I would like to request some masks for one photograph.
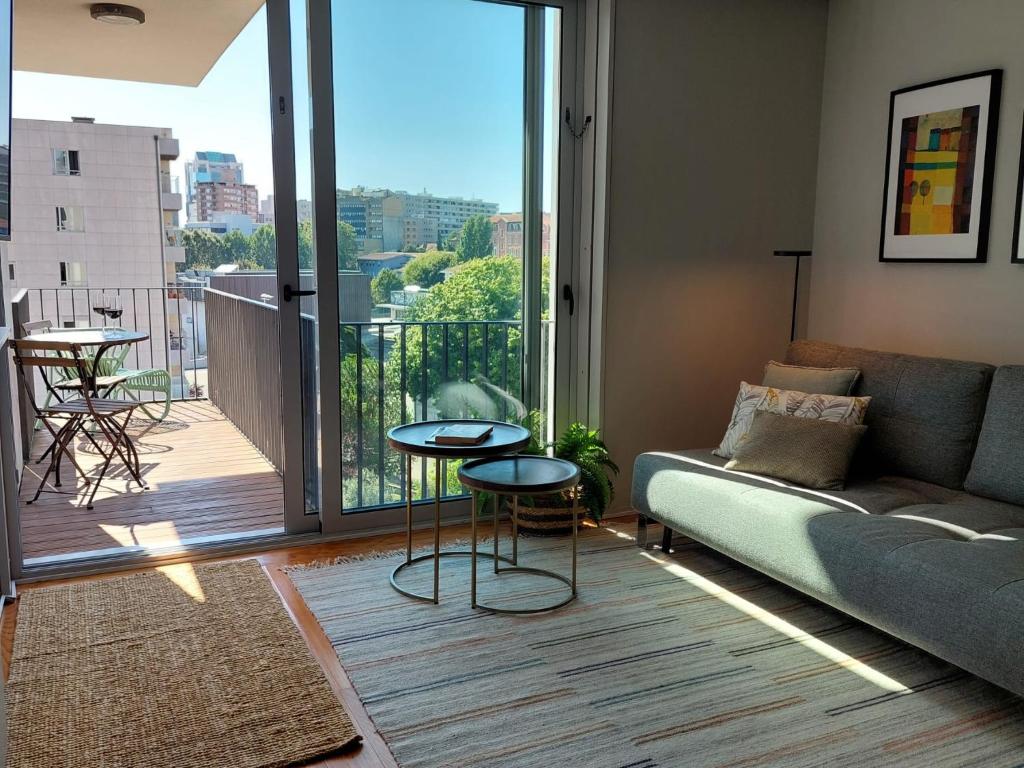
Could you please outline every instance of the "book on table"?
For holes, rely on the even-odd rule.
[[[426,441],[441,445],[476,445],[486,440],[493,430],[493,425],[487,424],[460,423],[440,426]]]

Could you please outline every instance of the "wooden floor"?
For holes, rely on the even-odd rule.
[[[85,509],[86,487],[67,461],[62,468],[62,494],[45,491],[33,505],[25,504],[35,493],[47,464],[28,463],[21,486],[21,523],[23,552],[26,560],[121,547],[157,548],[200,537],[243,534],[252,531],[283,527],[282,481],[277,472],[217,408],[207,401],[173,402],[170,414],[163,422],[154,422],[139,411],[128,430],[139,451],[143,478],[150,489],[142,491],[123,467],[112,464],[96,496],[93,510]],[[98,452],[83,438],[75,447],[75,456],[89,475],[99,465]],[[32,456],[40,457],[50,442],[47,432],[36,432]]]
[[[254,557],[261,563],[316,659],[324,671],[333,689],[346,708],[363,738],[363,744],[352,751],[308,764],[309,768],[397,768],[397,764],[383,739],[375,729],[327,637],[286,574],[280,570],[282,566],[325,560],[340,556],[349,556],[405,548],[405,533],[279,549],[257,554],[220,559],[220,561]],[[0,623],[0,655],[4,680],[8,677],[10,660],[17,623],[17,601],[4,607]],[[442,530],[442,545],[469,536],[469,525],[447,527]],[[123,576],[123,572],[116,574],[80,577],[73,579],[23,585],[20,591],[43,587],[53,584]],[[425,546],[432,543],[432,531],[424,530],[414,533],[414,546]],[[620,526],[628,526],[628,519],[618,519],[614,522]]]

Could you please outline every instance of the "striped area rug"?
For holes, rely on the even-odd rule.
[[[1024,764],[1024,704],[1020,699],[913,648],[904,645],[696,544],[680,544],[671,558],[639,550],[627,534],[612,527],[580,538],[580,600],[557,612],[531,617],[499,616],[469,609],[469,560],[452,557],[443,563],[441,606],[412,602],[390,589],[387,576],[402,554],[291,571],[290,575],[329,636],[368,711],[401,766],[611,768],[801,766],[929,766],[1007,768]],[[528,575],[492,575],[482,568],[481,599],[525,603],[558,596],[559,589]],[[568,569],[568,540],[523,539],[520,563]],[[403,575],[404,585],[429,590],[431,567],[428,563]]]

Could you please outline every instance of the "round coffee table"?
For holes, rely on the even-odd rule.
[[[578,509],[575,498],[572,503],[572,578],[549,570],[518,565],[518,507],[520,495],[532,496],[558,493],[577,487],[580,479],[580,470],[576,465],[565,460],[543,456],[498,456],[470,461],[459,468],[458,476],[461,483],[471,489],[473,501],[472,514],[471,602],[473,608],[481,608],[495,613],[526,614],[546,612],[562,607],[575,599],[577,595],[576,573],[577,569],[577,537]],[[495,574],[510,573],[524,573],[538,575],[561,581],[572,589],[570,595],[557,603],[537,608],[501,608],[481,603],[477,600],[476,556],[477,552],[477,495],[481,492],[513,496],[512,529],[513,552],[510,566],[500,567],[500,561],[510,562],[499,554],[498,542],[499,522],[499,507],[496,500],[494,519],[494,570]]]
[[[386,434],[389,447],[406,456],[406,510],[407,544],[405,561],[394,568],[390,576],[391,586],[400,593],[415,599],[439,603],[440,557],[472,557],[475,571],[475,550],[440,551],[440,514],[441,500],[440,465],[442,459],[489,457],[518,452],[528,445],[531,437],[529,430],[520,426],[499,421],[464,419],[446,419],[420,422],[394,427]],[[433,553],[412,557],[412,460],[413,456],[436,459],[434,467],[434,519],[433,524],[434,542]],[[439,445],[429,440],[440,427],[457,424],[489,424],[493,430],[483,442],[473,445]],[[432,558],[434,562],[433,595],[418,594],[398,585],[396,578],[401,571],[412,564]]]

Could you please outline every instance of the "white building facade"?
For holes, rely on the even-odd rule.
[[[25,289],[32,320],[50,320],[55,327],[94,326],[112,323],[148,332],[151,339],[130,352],[129,366],[166,368],[175,376],[188,365],[190,329],[184,327],[179,299],[167,285],[175,280],[175,264],[186,258],[178,236],[178,218],[183,200],[170,173],[170,161],[178,157],[178,143],[169,128],[97,124],[83,117],[68,122],[24,119],[13,119],[11,163],[12,230],[7,269],[13,296]],[[103,300],[121,308],[123,315],[112,321],[93,310]]]

